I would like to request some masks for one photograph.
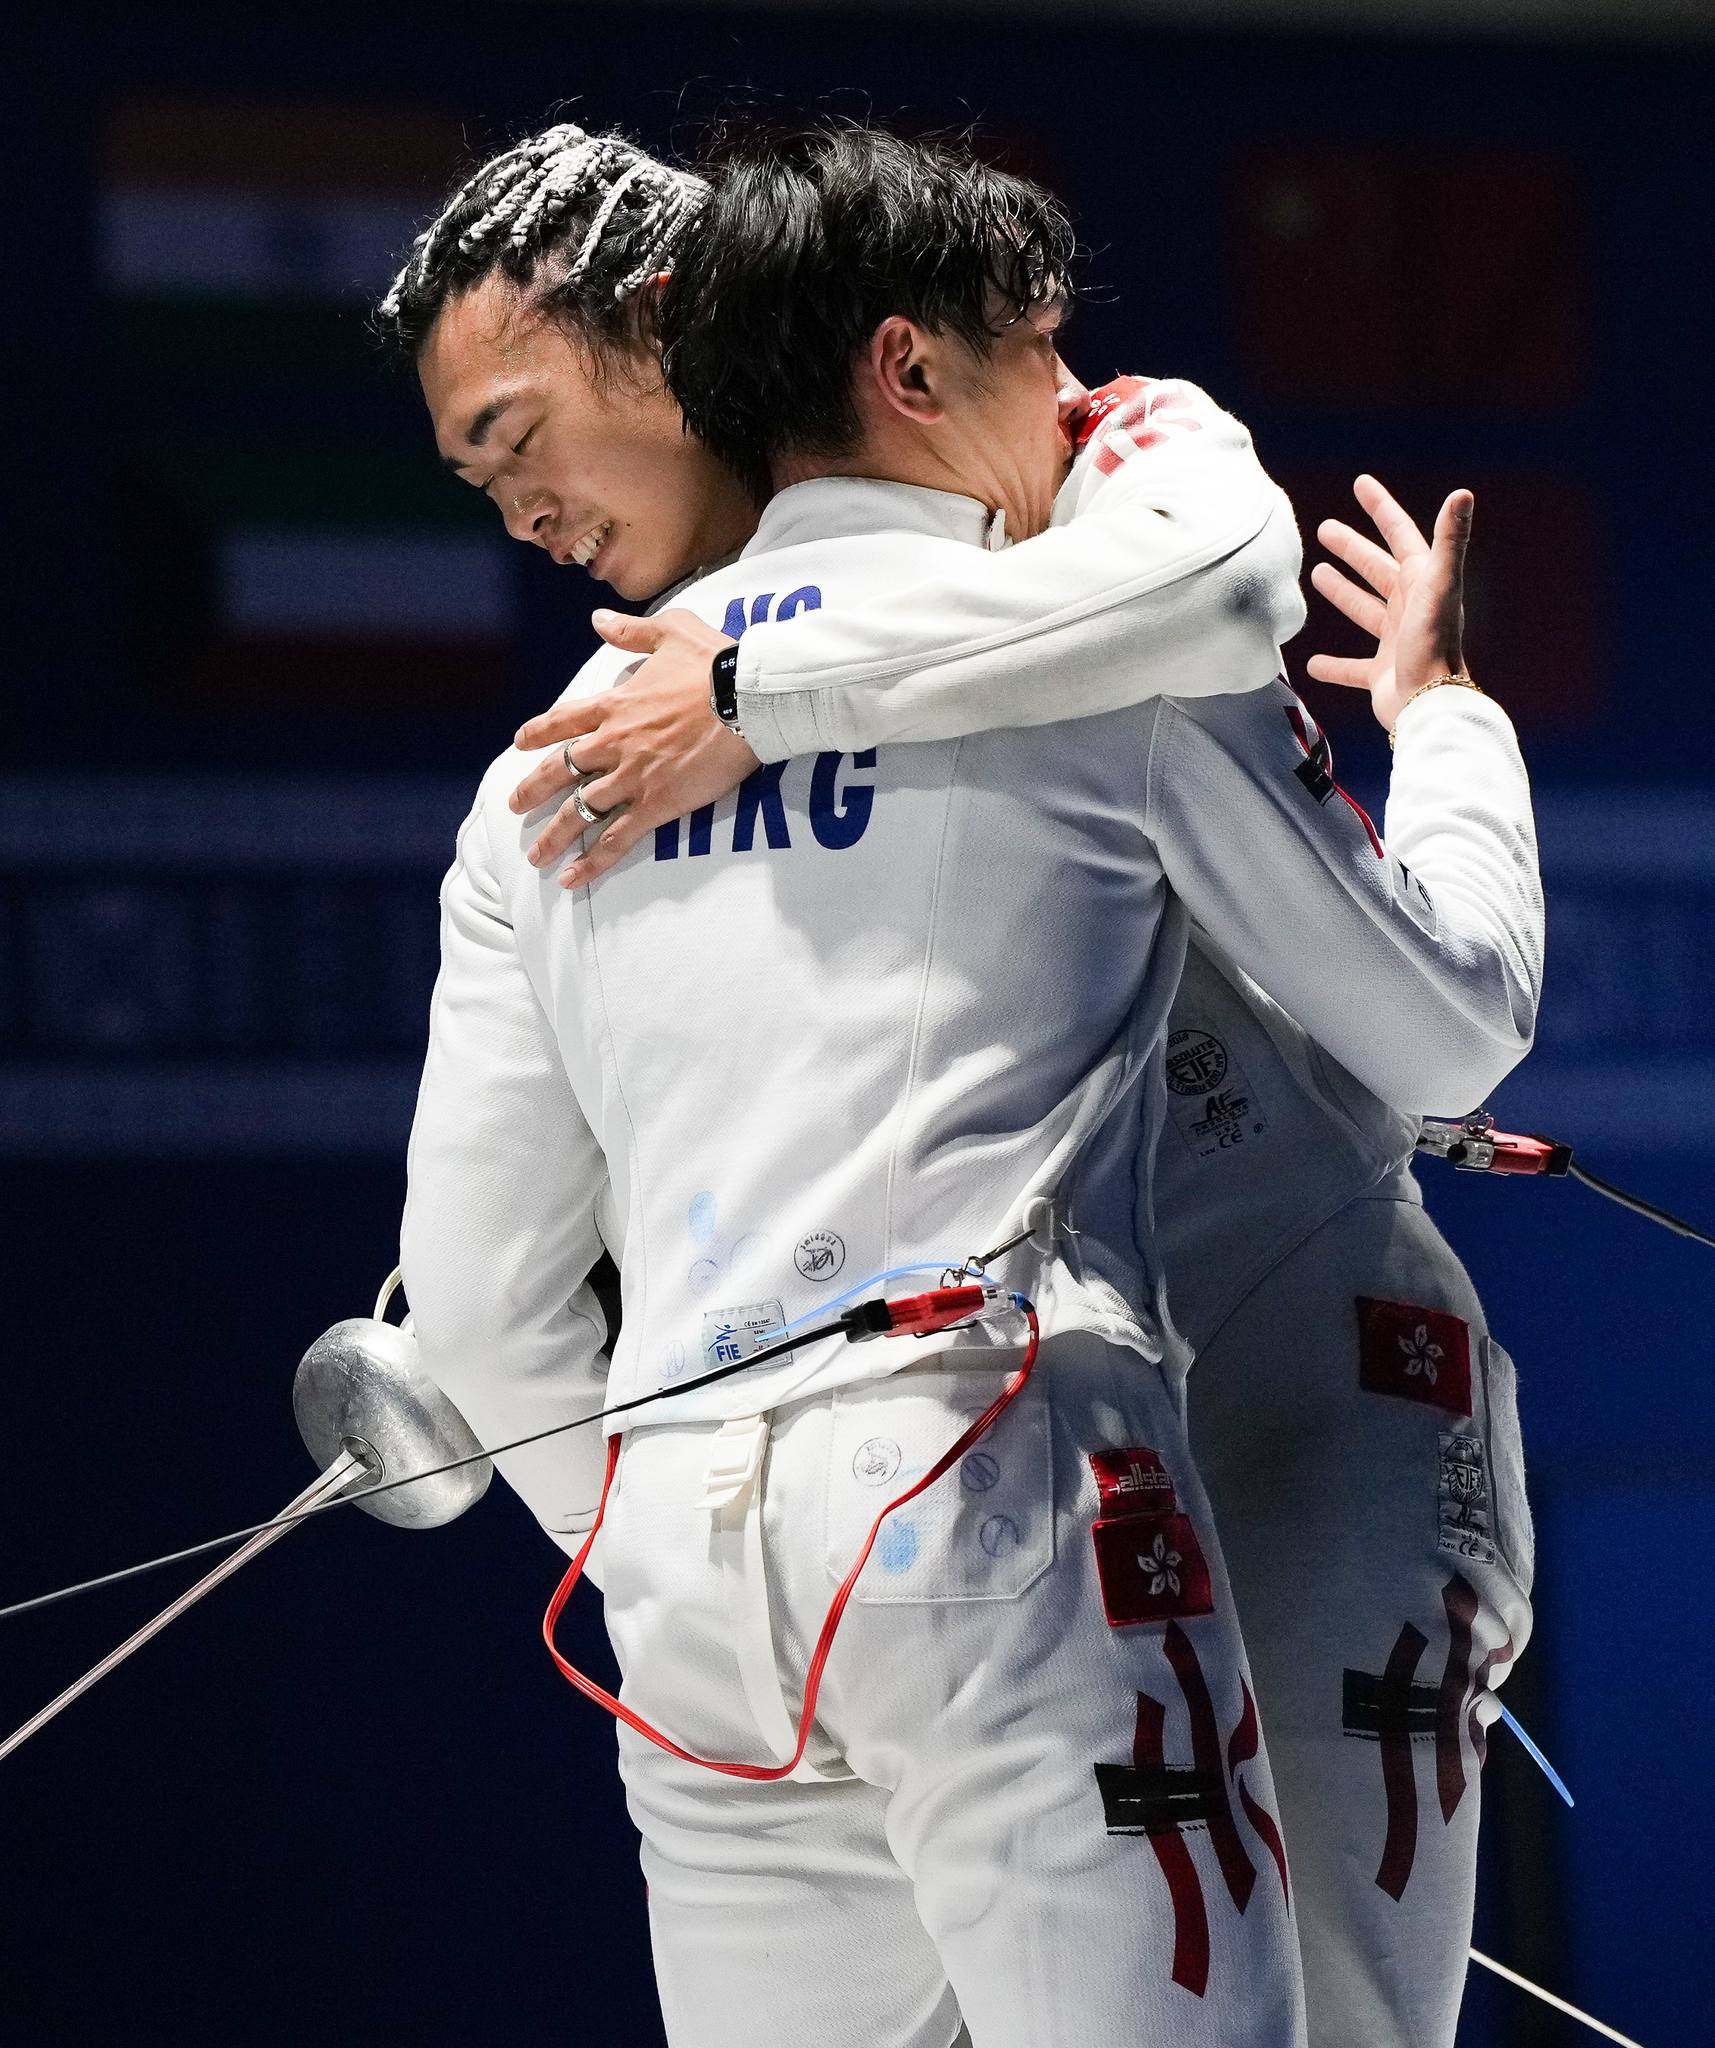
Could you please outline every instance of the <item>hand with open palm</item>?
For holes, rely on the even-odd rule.
[[[1315,564],[1311,579],[1316,590],[1378,643],[1371,655],[1359,658],[1314,654],[1307,664],[1308,674],[1317,680],[1368,691],[1377,720],[1391,733],[1402,707],[1419,687],[1437,676],[1462,674],[1463,570],[1474,505],[1472,492],[1462,489],[1449,494],[1436,518],[1433,542],[1427,542],[1408,514],[1374,477],[1366,474],[1355,480],[1354,493],[1385,541],[1384,548],[1339,520],[1323,521],[1317,539],[1370,586],[1367,590],[1328,562]]]

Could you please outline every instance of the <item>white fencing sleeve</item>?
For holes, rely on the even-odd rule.
[[[431,1002],[429,1040],[408,1154],[408,1187],[401,1238],[403,1276],[424,1369],[462,1411],[480,1442],[491,1446],[596,1411],[606,1388],[605,1318],[586,1280],[602,1248],[595,1208],[606,1182],[606,1162],[574,1096],[553,1032],[528,980],[495,884],[481,797],[459,833],[457,855],[442,884],[441,966]],[[497,1468],[560,1544],[591,1522],[600,1493],[606,1445],[598,1424],[498,1457]]]
[[[1478,1105],[1530,1049],[1541,987],[1545,917],[1529,788],[1510,720],[1493,700],[1456,687],[1429,691],[1399,718],[1385,845],[1366,814],[1334,781],[1330,745],[1284,682],[1250,694],[1161,707],[1150,764],[1146,820],[1168,875],[1216,953],[1249,975],[1374,1093],[1406,1114],[1462,1113]]]
[[[820,750],[852,751],[887,742],[934,740],[1107,712],[1160,695],[1190,696],[1255,689],[1280,670],[1279,646],[1302,627],[1301,546],[1290,503],[1259,464],[1247,430],[1193,385],[1127,378],[1095,395],[1092,424],[1047,532],[997,553],[971,548],[966,559],[868,611],[816,610],[748,630],[740,641],[737,682],[739,729],[764,762]]]

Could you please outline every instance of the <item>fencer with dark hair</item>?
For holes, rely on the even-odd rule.
[[[1043,188],[999,170],[948,143],[903,141],[875,128],[831,124],[795,134],[730,135],[708,169],[720,188],[719,232],[694,237],[662,289],[662,310],[673,334],[665,369],[694,434],[766,494],[781,481],[770,467],[787,447],[819,459],[847,455],[863,433],[851,370],[891,314],[961,340],[975,356],[986,357],[996,331],[1052,303],[1064,308],[1071,299],[1075,237],[1065,209]],[[837,298],[795,287],[800,270],[814,277],[829,262],[845,266],[851,289]],[[678,301],[721,305],[718,341],[675,308]],[[790,408],[774,408],[766,438],[754,430],[774,395],[790,390]]]
[[[1215,630],[1182,586],[1221,578],[1277,512],[1242,431],[1191,387],[1133,383],[1081,401],[1052,344],[1057,285],[974,340],[890,313],[849,370],[858,441],[800,464],[739,559],[682,595],[712,641],[892,616],[899,592],[936,595],[924,685],[804,689],[793,715],[979,722],[1034,688],[1036,730],[836,750],[758,770],[733,799],[632,847],[594,891],[563,892],[529,858],[542,819],[507,814],[519,755],[491,768],[444,890],[443,964],[413,1145],[404,1259],[425,1360],[489,1440],[597,1403],[602,1333],[577,1290],[601,1242],[621,1256],[626,1318],[610,1377],[668,1388],[722,1331],[813,1313],[826,1279],[948,1253],[1052,1191],[1059,1229],[1005,1272],[1049,1305],[1042,1371],[964,1483],[900,1522],[870,1567],[834,1655],[808,1764],[777,1786],[733,1786],[625,1731],[620,1751],[643,1841],[664,2007],[676,2043],[798,2036],[943,2047],[962,2009],[978,2048],[1100,2027],[1129,2038],[1237,2042],[1297,2039],[1285,1862],[1232,1603],[1182,1426],[1183,1350],[1165,1313],[1148,1190],[1158,1131],[1191,1144],[1160,1062],[1188,913],[1362,1073],[1481,1093],[1528,1045],[1541,950],[1527,796],[1504,716],[1463,689],[1426,689],[1425,653],[1457,653],[1444,613],[1392,622],[1372,697],[1402,734],[1390,854],[1332,781],[1320,735],[1272,674],[1279,628],[1297,626],[1296,542],[1254,552]],[[876,1485],[944,1450],[1007,1356],[979,1334],[926,1350],[926,1371],[860,1383],[851,1352],[655,1409],[621,1444],[604,1530],[609,1618],[632,1703],[704,1754],[785,1754],[804,1651]],[[417,355],[445,453],[471,454],[462,400],[500,396],[507,364],[480,284],[448,301]],[[1236,1073],[1201,1116],[1224,1136],[1250,1062],[1298,1079],[1285,1038],[1174,1047],[1166,1077]],[[507,1473],[561,1538],[589,1521],[594,1475],[558,1457]],[[862,285],[833,233],[804,238],[793,279],[837,329]],[[1395,588],[1447,586],[1448,547],[1399,544]],[[577,479],[500,460],[490,486],[573,500]],[[977,623],[1009,571],[1037,644]],[[1066,537],[1082,523],[1107,602],[1068,589]],[[964,216],[959,265],[1006,270],[1008,251]],[[1153,678],[1185,689],[1264,688],[1180,706],[1138,702]],[[1297,926],[1310,903],[1323,937],[1318,980]],[[1113,612],[1129,612],[1135,652],[1116,675]],[[1448,883],[1440,933],[1409,889]],[[623,646],[579,678],[585,692],[623,671]],[[931,304],[936,251],[906,266]],[[1304,1131],[1309,1113],[1282,1095],[1277,1123]],[[1069,424],[1081,446],[1058,502]]]

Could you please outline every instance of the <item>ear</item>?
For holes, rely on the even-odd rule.
[[[885,410],[918,427],[938,424],[946,417],[942,393],[942,360],[937,338],[902,316],[891,316],[879,325],[870,339],[866,365],[873,394]]]

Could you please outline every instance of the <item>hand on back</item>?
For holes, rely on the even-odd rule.
[[[597,630],[609,644],[645,657],[606,693],[560,705],[520,727],[515,744],[522,750],[549,749],[542,762],[521,781],[509,802],[516,813],[526,814],[574,790],[591,810],[608,818],[597,832],[567,795],[529,850],[537,867],[552,865],[583,837],[583,849],[558,879],[565,888],[580,887],[604,874],[645,834],[729,793],[760,763],[748,744],[715,715],[711,698],[711,662],[730,639],[685,610],[670,610],[643,619],[603,610],[593,614]]]
[[[519,728],[517,747],[546,752],[509,800],[518,814],[559,803],[529,851],[535,865],[549,867],[582,840],[582,849],[558,879],[565,888],[581,887],[608,872],[646,833],[728,795],[760,763],[749,745],[715,716],[710,695],[710,662],[731,640],[685,610],[672,610],[643,619],[603,610],[593,616],[606,642],[643,658],[612,690],[557,706]],[[1306,667],[1314,679],[1368,692],[1377,719],[1389,732],[1410,695],[1436,675],[1462,673],[1463,567],[1475,500],[1467,489],[1448,495],[1429,541],[1375,477],[1362,475],[1353,490],[1387,545],[1379,545],[1340,520],[1323,521],[1317,536],[1363,583],[1323,561],[1311,571],[1315,589],[1377,642],[1367,657],[1312,655]],[[574,793],[604,821],[598,830],[577,810]]]

